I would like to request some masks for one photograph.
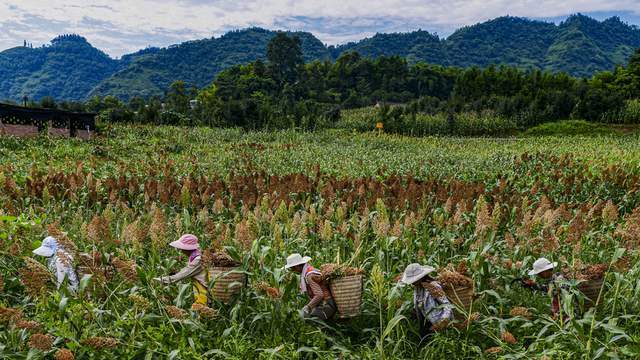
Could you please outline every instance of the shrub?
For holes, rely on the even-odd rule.
[[[524,132],[524,135],[531,136],[564,136],[587,135],[605,135],[616,134],[617,132],[611,128],[601,124],[593,123],[582,120],[566,120],[564,121],[543,124],[532,128],[531,128]]]

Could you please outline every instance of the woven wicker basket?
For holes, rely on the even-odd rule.
[[[336,317],[341,319],[348,318],[352,318],[360,315],[361,311],[363,280],[363,275],[352,275],[330,280],[330,289],[334,300],[336,304],[338,313]]]
[[[225,303],[229,303],[234,296],[239,293],[246,282],[246,274],[239,268],[227,268],[215,267],[210,270],[210,277],[214,284],[211,293],[212,297]]]
[[[453,287],[449,285],[444,285],[443,289],[448,299],[456,308],[456,316],[464,316],[465,313],[471,312],[473,303],[474,293],[474,287]]]
[[[578,284],[578,288],[585,296],[589,306],[595,304],[598,299],[604,282],[604,278],[601,279],[585,281]],[[601,303],[604,295],[604,290],[600,300]]]

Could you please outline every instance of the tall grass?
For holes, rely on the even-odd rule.
[[[634,99],[626,101],[625,105],[622,109],[618,110],[610,111],[604,114],[601,120],[606,123],[617,124],[640,124],[640,99]]]
[[[450,115],[445,113],[430,114],[422,113],[413,113],[402,114],[384,121],[381,117],[379,111],[372,107],[343,111],[341,120],[334,126],[341,128],[363,132],[376,130],[376,123],[379,121],[383,122],[385,132],[415,136],[444,135],[475,136],[499,136],[513,134],[516,129],[515,121],[503,118],[490,111],[482,112],[467,112]]]

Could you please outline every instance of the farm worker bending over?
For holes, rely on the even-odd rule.
[[[68,288],[73,291],[76,291],[78,287],[78,278],[73,266],[73,257],[60,245],[54,237],[49,236],[43,240],[41,246],[34,250],[33,253],[47,258],[48,266],[49,270],[56,275],[57,287],[59,288],[66,277],[69,282]]]
[[[328,286],[322,278],[322,274],[308,263],[312,259],[307,256],[303,257],[298,253],[288,256],[285,268],[300,274],[300,292],[307,293],[311,300],[308,304],[303,307],[300,313],[303,318],[316,318],[325,321],[333,317],[337,308]]]
[[[568,288],[566,281],[562,274],[558,272],[554,272],[554,268],[558,266],[557,262],[552,263],[545,258],[539,258],[534,262],[533,267],[528,273],[527,275],[539,277],[544,283],[539,284],[535,281],[530,279],[522,281],[523,287],[545,292],[552,298],[551,309],[552,315],[557,316],[560,312],[560,302],[561,290],[567,290]]]
[[[453,318],[452,306],[445,294],[440,283],[434,281],[430,274],[435,271],[435,268],[414,263],[407,266],[402,277],[401,282],[408,285],[414,285],[413,301],[416,315],[419,321],[421,342],[435,331],[448,324]]]
[[[196,304],[207,305],[208,300],[207,281],[207,269],[201,265],[201,254],[198,239],[195,235],[189,234],[185,234],[178,240],[174,241],[169,245],[180,250],[188,257],[188,264],[176,274],[168,276],[164,276],[153,279],[165,284],[171,284],[185,279],[190,278],[192,282],[195,302]]]

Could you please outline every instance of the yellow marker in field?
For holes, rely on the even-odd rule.
[[[381,130],[385,127],[384,126],[382,122],[377,122],[376,125],[376,129]]]

